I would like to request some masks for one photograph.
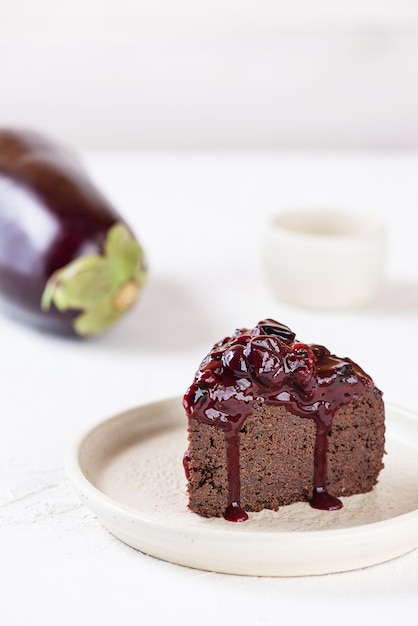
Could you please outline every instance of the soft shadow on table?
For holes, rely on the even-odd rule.
[[[405,313],[414,314],[418,313],[418,283],[410,282],[389,282],[385,284],[379,297],[373,307],[373,309],[378,308],[381,312],[388,313]]]
[[[149,282],[134,309],[113,329],[108,333],[104,341],[97,341],[107,349],[125,351],[142,349],[154,351],[165,350],[185,350],[202,345],[206,347],[213,342],[213,338],[216,334],[209,318],[197,301],[193,299],[193,294],[185,291],[182,285],[170,280],[158,278]]]

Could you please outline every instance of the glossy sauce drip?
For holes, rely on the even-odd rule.
[[[184,399],[184,406],[189,419],[198,419],[224,430],[227,452],[229,498],[224,518],[231,521],[245,521],[248,517],[240,505],[239,437],[246,418],[253,413],[255,401],[283,406],[296,415],[314,420],[316,427],[314,458],[313,493],[310,503],[314,508],[325,510],[335,510],[342,507],[342,502],[327,491],[327,460],[328,438],[334,416],[339,408],[349,403],[355,395],[359,395],[372,385],[371,379],[351,359],[342,359],[333,355],[324,346],[303,344],[295,341],[295,335],[289,328],[272,320],[261,321],[253,330],[241,329],[217,344],[202,362],[193,383],[186,393]]]
[[[183,457],[183,466],[184,470],[187,480],[191,479],[190,478],[190,461],[191,461],[189,452],[187,449]]]

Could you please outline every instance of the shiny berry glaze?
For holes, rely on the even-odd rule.
[[[314,420],[316,427],[314,458],[313,494],[310,503],[312,507],[324,510],[334,510],[342,507],[342,502],[327,491],[327,458],[328,436],[334,416],[338,409],[374,385],[372,380],[361,368],[348,358],[343,359],[332,355],[324,346],[303,344],[296,341],[295,334],[287,327],[270,319],[261,322],[253,329],[241,329],[215,345],[202,362],[193,382],[185,394],[183,404],[189,419],[199,419],[224,431],[227,449],[228,478],[229,490],[228,505],[223,517],[230,521],[245,521],[248,517],[240,505],[239,437],[246,418],[253,413],[255,401],[283,406],[296,415]]]

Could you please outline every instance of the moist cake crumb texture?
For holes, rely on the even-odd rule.
[[[184,405],[188,419],[189,445],[183,460],[188,482],[189,508],[205,517],[222,516],[231,521],[244,521],[248,518],[247,511],[259,511],[265,508],[276,510],[281,506],[298,501],[309,501],[314,508],[333,510],[343,507],[339,497],[371,491],[383,466],[385,424],[382,395],[368,375],[351,359],[337,357],[321,345],[300,343],[289,328],[268,318],[252,329],[240,329],[216,344],[202,362],[191,385],[184,396]]]

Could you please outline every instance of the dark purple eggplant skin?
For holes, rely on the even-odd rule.
[[[0,297],[3,309],[22,319],[50,331],[73,335],[72,321],[78,312],[60,312],[53,306],[47,311],[41,311],[41,297],[47,281],[54,272],[83,255],[90,253],[100,253],[109,228],[117,222],[124,223],[123,219],[92,182],[74,156],[35,132],[10,129],[0,129]]]

